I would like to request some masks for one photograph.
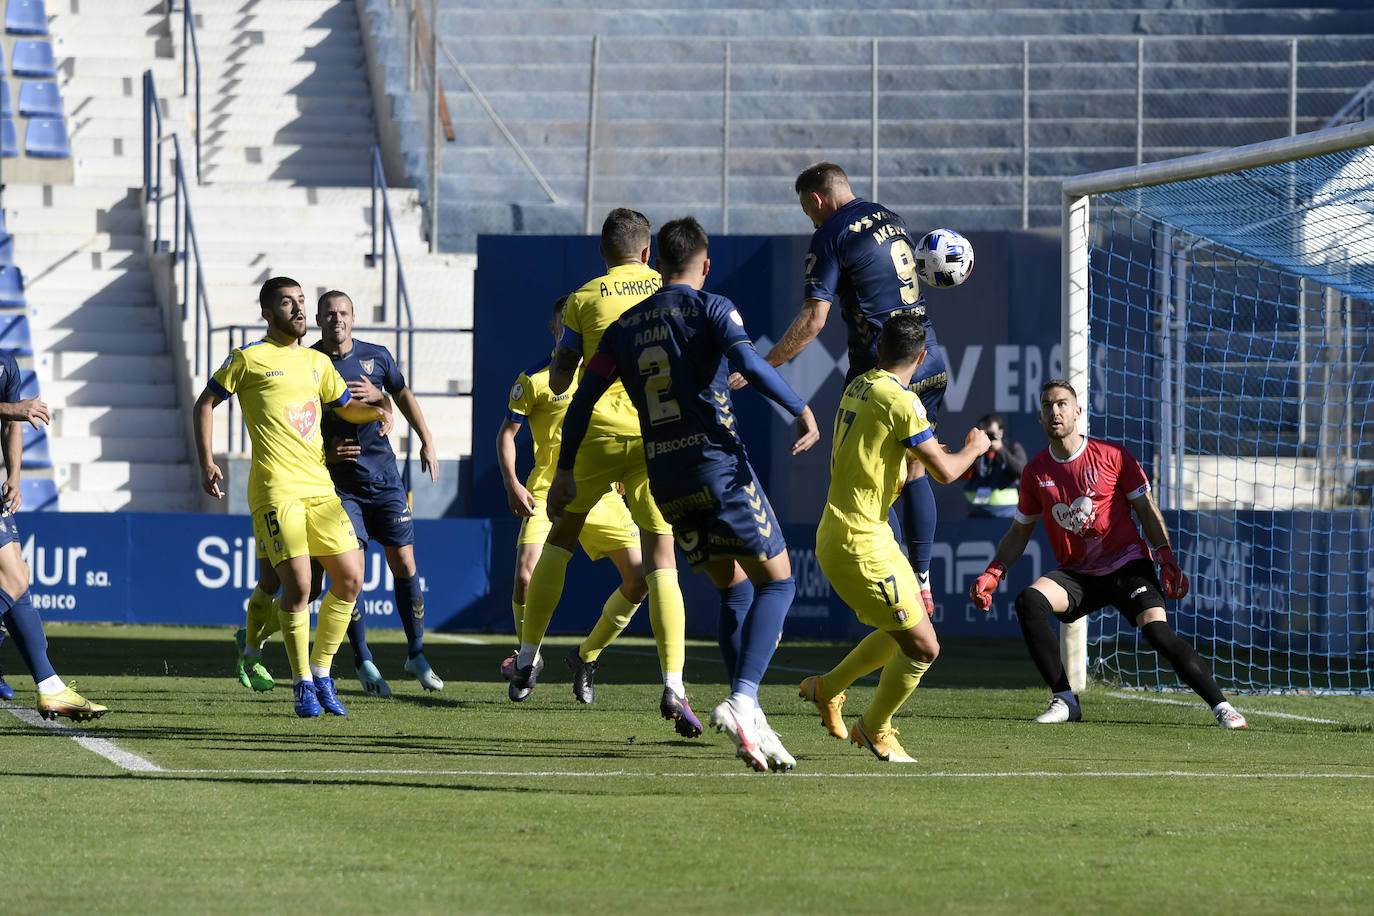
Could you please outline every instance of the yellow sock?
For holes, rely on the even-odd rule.
[[[512,606],[514,622],[514,633],[518,641],[521,637],[525,613],[525,605],[517,602],[512,597]]]
[[[551,544],[546,544],[536,564],[527,587],[523,621],[521,625],[520,636],[522,643],[541,644],[562,593],[567,565],[571,558],[571,552]]]
[[[869,734],[891,727],[891,718],[914,691],[931,663],[915,661],[899,651],[885,665],[870,705],[861,718],[862,725]]]
[[[828,672],[819,678],[819,687],[826,696],[834,697],[843,692],[858,679],[884,666],[898,650],[895,640],[881,630],[874,630],[857,645],[850,653]]]
[[[310,665],[327,669],[331,667],[334,656],[345,636],[355,608],[355,601],[338,598],[331,592],[326,592],[321,601],[316,630],[315,644],[310,656]]]
[[[578,649],[579,655],[584,662],[594,662],[606,647],[613,642],[629,623],[638,607],[634,604],[617,588],[613,591],[604,604],[601,616],[591,632]]]
[[[685,605],[678,581],[677,569],[657,569],[646,577],[649,593],[650,619],[659,655],[662,672],[666,675],[679,674],[683,671],[685,655]]]
[[[294,680],[311,680],[309,668],[309,641],[310,619],[308,608],[296,613],[292,613],[280,608],[278,614],[283,639]]]
[[[250,595],[246,611],[246,647],[259,650],[270,635],[279,629],[275,597],[267,595],[255,587]]]

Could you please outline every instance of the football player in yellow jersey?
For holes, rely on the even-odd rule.
[[[298,346],[307,329],[304,295],[299,283],[286,277],[273,277],[260,288],[259,304],[268,329],[264,339],[235,350],[214,374],[194,406],[195,437],[205,493],[221,499],[223,474],[213,461],[212,410],[237,393],[252,444],[252,464],[248,482],[248,499],[256,540],[280,578],[279,620],[293,674],[295,711],[301,717],[319,716],[322,708],[340,717],[347,714],[337,695],[329,667],[348,626],[363,579],[362,557],[353,527],[343,509],[325,465],[320,428],[323,409],[334,409],[341,418],[357,424],[390,417],[380,408],[350,403],[349,391],[325,353]],[[311,556],[317,559],[329,576],[330,586],[321,603],[314,651],[310,653],[308,600],[311,586]]]
[[[560,444],[562,423],[574,389],[556,395],[548,385],[549,357],[520,375],[512,389],[507,417],[498,431],[497,456],[512,513],[523,519],[517,542],[516,569],[512,601],[517,638],[522,631],[528,582],[552,525],[546,511],[546,500]],[[624,501],[615,489],[608,489],[589,512],[577,540],[591,559],[610,558],[621,575],[621,585],[607,598],[600,619],[583,644],[569,651],[568,662],[574,671],[573,694],[580,703],[591,703],[594,699],[594,674],[600,653],[623,631],[648,592],[640,565],[639,533]],[[516,475],[516,434],[527,421],[533,441],[535,463],[523,486]],[[567,297],[557,300],[549,327],[556,341],[561,337],[563,310]],[[519,649],[501,664],[502,675],[508,680],[513,676]],[[536,675],[542,668],[542,659],[535,660]]]
[[[633,519],[640,530],[651,621],[657,643],[664,683],[659,712],[685,737],[699,737],[702,726],[688,704],[682,676],[685,652],[685,611],[678,581],[672,531],[650,494],[644,451],[637,415],[622,384],[616,382],[597,403],[574,468],[578,496],[555,520],[529,582],[518,660],[507,692],[513,701],[525,700],[535,684],[538,650],[562,592],[566,567],[588,513],[613,483],[621,483]],[[602,226],[600,252],[608,267],[607,273],[588,282],[568,297],[564,314],[565,329],[553,355],[549,375],[550,388],[559,395],[568,390],[579,364],[594,355],[604,330],[628,309],[661,287],[662,277],[648,265],[652,233],[648,219],[636,211],[619,207],[608,214]]]
[[[831,586],[865,624],[876,628],[841,663],[825,675],[808,677],[801,683],[801,695],[815,704],[828,731],[837,738],[846,737],[841,711],[845,689],[857,679],[882,667],[880,681],[870,705],[848,733],[851,740],[886,762],[914,762],[898,742],[891,720],[938,655],[939,646],[911,566],[902,553],[886,519],[907,477],[907,455],[918,457],[936,481],[947,484],[959,478],[988,447],[986,432],[974,427],[958,452],[951,453],[936,440],[919,396],[907,387],[925,356],[926,329],[916,315],[896,315],[885,322],[878,347],[878,367],[853,379],[845,390],[834,423],[828,500],[817,532],[817,558]]]

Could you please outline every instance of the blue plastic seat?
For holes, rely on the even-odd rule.
[[[7,233],[0,229],[0,267],[9,266],[14,266],[14,261],[13,238]]]
[[[58,75],[56,61],[51,43],[44,40],[26,40],[15,42],[12,52],[11,63],[11,70],[17,76],[47,78],[54,78]]]
[[[0,117],[8,118],[12,118],[14,114],[8,81],[0,80]]]
[[[15,266],[0,267],[0,307],[9,308],[22,308],[28,306],[24,295],[22,274],[19,268]]]
[[[17,133],[13,119],[9,117],[0,118],[0,155],[7,157],[17,157],[19,152]]]
[[[6,31],[11,34],[34,35],[49,35],[49,30],[46,12],[42,0],[9,0],[6,8],[5,21]]]
[[[20,115],[27,117],[52,117],[61,118],[64,114],[63,103],[58,84],[50,81],[26,81],[21,84],[18,96],[18,110]]]
[[[21,369],[21,399],[25,400],[37,397],[39,396],[39,384],[36,371],[32,369]]]
[[[51,479],[22,478],[20,484],[22,501],[19,511],[55,511],[59,510],[57,483]]]
[[[16,313],[0,314],[0,350],[7,350],[18,356],[30,356],[34,354],[29,322],[26,313]]]
[[[64,119],[58,118],[33,118],[29,120],[25,138],[25,151],[30,157],[53,158],[68,158],[72,155]]]
[[[21,467],[26,468],[43,468],[52,467],[53,463],[51,457],[46,427],[35,428],[27,423],[23,423],[23,444],[21,456]]]

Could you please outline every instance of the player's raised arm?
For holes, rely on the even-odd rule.
[[[915,452],[935,480],[943,484],[948,484],[960,478],[988,448],[989,441],[985,431],[975,427],[968,432],[963,447],[957,452],[950,452],[931,435],[911,447]]]
[[[797,420],[797,438],[789,449],[793,456],[812,447],[819,439],[819,429],[811,410],[767,360],[760,356],[750,341],[740,340],[726,350],[726,357],[730,364],[740,375],[751,383],[764,395],[792,414]]]

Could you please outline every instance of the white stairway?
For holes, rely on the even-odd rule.
[[[16,259],[24,274],[41,395],[53,410],[50,444],[61,509],[72,511],[184,511],[196,505],[194,477],[188,451],[187,418],[176,394],[174,368],[151,285],[135,188],[141,184],[141,73],[151,67],[164,78],[173,75],[171,60],[157,61],[157,34],[165,19],[146,0],[47,0],[61,74],[60,82],[75,159],[75,185],[6,187],[4,202],[8,227],[15,238]]]
[[[314,301],[326,290],[341,289],[354,300],[357,326],[396,325],[395,304],[382,315],[382,273],[365,262],[371,249],[371,152],[376,136],[357,14],[352,0],[198,0],[193,4],[201,64],[202,182],[189,193],[201,253],[213,327],[246,326],[249,340],[261,336],[263,324],[255,297],[262,281],[281,274],[301,281],[311,310],[307,343],[319,338],[314,328]],[[415,336],[413,365],[398,353],[413,391],[457,394],[420,399],[441,459],[455,459],[471,452],[472,282],[475,259],[472,255],[430,256],[422,238],[420,205],[415,190],[395,189],[388,194],[416,326],[468,329],[457,333],[423,333]],[[177,93],[164,99],[169,124],[181,133],[185,155],[193,163],[190,125],[194,123],[194,99]],[[227,410],[216,410],[215,448],[222,451],[228,443]],[[395,334],[359,330],[355,336],[397,349]],[[211,343],[216,366],[230,348],[229,334],[220,332]],[[173,44],[181,44],[182,14],[178,11],[169,21]],[[403,454],[406,427],[399,417],[393,442]],[[194,344],[194,328],[185,327],[188,351]]]

